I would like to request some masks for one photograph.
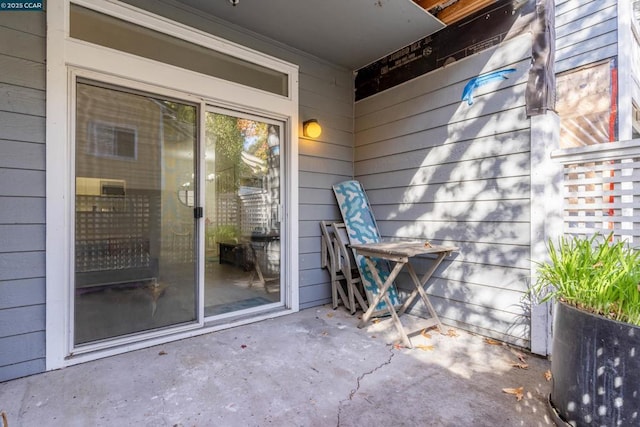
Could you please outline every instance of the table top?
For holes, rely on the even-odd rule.
[[[374,255],[383,256],[387,255],[396,256],[411,257],[424,254],[438,254],[444,252],[449,252],[458,251],[459,247],[451,246],[434,245],[426,241],[420,241],[412,240],[410,241],[399,241],[383,242],[364,244],[353,244],[349,246],[364,254],[366,253]]]

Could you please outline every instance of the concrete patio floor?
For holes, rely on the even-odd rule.
[[[282,317],[179,341],[0,384],[0,411],[6,412],[10,427],[55,425],[74,426],[379,426],[553,426],[546,402],[550,386],[544,375],[550,366],[549,361],[508,346],[489,342],[482,337],[446,327],[448,334],[439,334],[434,330],[413,337],[414,350],[394,345],[399,335],[386,319],[361,330],[356,327],[358,319],[341,308],[336,310],[323,306]],[[502,389],[523,387],[522,400]],[[527,369],[514,366],[526,362]]]

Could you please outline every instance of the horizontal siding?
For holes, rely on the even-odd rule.
[[[45,224],[45,199],[42,197],[4,197],[0,196],[0,224]]]
[[[556,58],[555,71],[559,73],[594,62],[617,56],[617,0],[593,0],[589,1],[573,0],[566,0],[556,4]]]
[[[39,358],[37,359],[21,362],[0,367],[0,382],[6,381],[17,378],[31,375],[43,372],[46,368],[44,358]],[[21,343],[11,343],[11,345],[21,345]],[[0,345],[2,345],[1,341]]]
[[[45,172],[36,170],[12,169],[0,169],[0,196],[15,196],[38,197],[44,197],[46,192],[45,187]]]
[[[46,55],[44,39],[43,35],[32,34],[19,28],[11,28],[0,24],[0,36],[3,41],[0,45],[0,55],[15,57],[39,63],[44,63]],[[7,19],[6,17],[3,22]]]
[[[18,366],[23,363],[30,362],[34,365],[41,366],[44,371],[45,341],[45,334],[43,330],[39,332],[33,332],[25,334],[8,336],[0,338],[0,360],[6,362],[0,367],[0,371],[4,371],[4,375],[11,379],[11,365]],[[19,369],[14,377],[20,376],[21,373]]]
[[[0,299],[0,312],[4,309],[8,309],[18,307],[36,305],[45,305],[45,280],[43,276],[39,278],[29,279],[10,280],[0,281],[0,295],[2,295],[2,299]]]
[[[41,90],[18,86],[5,83],[0,83],[0,111],[27,114],[25,115],[45,117],[45,91]]]
[[[45,273],[45,256],[44,251],[40,252],[28,252],[6,253],[0,253],[0,281],[7,280],[13,280],[27,278],[37,278],[44,277]]]
[[[41,372],[45,369],[44,353],[45,341],[45,108],[45,40],[46,26],[44,13],[0,13],[0,62],[0,180],[0,381]]]
[[[41,251],[45,250],[45,228],[44,224],[12,225],[0,224],[0,241],[2,244],[0,247],[0,253],[12,252]]]
[[[44,331],[45,327],[45,310],[44,305],[31,305],[33,306],[20,307],[0,310],[0,336],[6,336],[19,335],[33,332]]]
[[[521,304],[527,289],[529,271],[530,221],[530,123],[525,111],[525,88],[531,61],[530,37],[523,36],[384,92],[356,103],[354,171],[367,193],[383,238],[424,239],[436,244],[452,244],[461,247],[437,269],[428,290],[438,311],[447,323],[521,345],[528,345],[529,335],[528,308]],[[506,79],[483,86],[474,92],[472,106],[460,99],[468,80],[480,74],[506,68],[516,68]],[[432,263],[428,257],[414,261],[418,272],[426,271]],[[398,279],[399,287],[410,289],[408,276],[403,274]],[[411,310],[417,314],[426,313],[420,302]]]
[[[2,152],[2,156],[0,156],[0,168],[7,168],[16,169],[21,168],[31,170],[39,170],[44,171],[45,167],[45,155],[46,149],[45,144],[35,143],[28,143],[4,140],[0,140],[0,152]]]

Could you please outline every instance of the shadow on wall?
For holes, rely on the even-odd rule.
[[[382,235],[386,238],[424,239],[439,244],[453,244],[461,248],[437,270],[429,288],[433,303],[443,319],[469,330],[529,347],[531,310],[527,297],[530,279],[531,211],[531,123],[526,110],[526,91],[531,67],[532,43],[528,25],[523,25],[507,40],[494,49],[489,49],[390,90],[386,94],[361,101],[356,106],[356,133],[355,175],[367,192]],[[473,89],[472,104],[462,98],[470,79],[502,70],[510,70]],[[425,272],[431,262],[424,258],[418,265],[419,272]],[[399,287],[407,289],[408,277],[400,276]],[[413,312],[422,313],[424,308],[416,305]]]

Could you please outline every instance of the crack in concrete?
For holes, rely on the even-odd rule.
[[[339,403],[337,418],[337,427],[339,427],[341,423],[341,414],[342,408],[344,403],[352,400],[355,395],[359,390],[361,386],[361,382],[365,377],[373,374],[385,366],[390,364],[395,354],[393,351],[394,347],[393,345],[388,345],[389,355],[388,359],[372,369],[372,370],[363,373],[357,377],[356,382],[356,388],[351,390],[349,394],[348,398],[341,400]]]

